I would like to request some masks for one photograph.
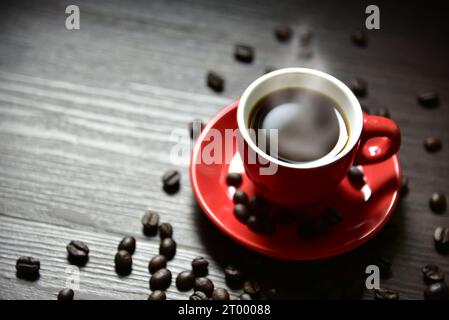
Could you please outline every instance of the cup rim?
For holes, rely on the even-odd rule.
[[[356,145],[359,142],[362,131],[363,123],[363,113],[359,101],[350,89],[342,82],[333,76],[324,72],[318,70],[307,68],[285,68],[273,71],[260,77],[251,83],[245,90],[240,99],[237,111],[237,122],[240,133],[250,148],[260,156],[272,163],[285,167],[297,169],[309,169],[322,167],[333,163],[346,156]],[[339,153],[334,157],[326,159],[326,155],[319,159],[311,161],[299,163],[291,163],[280,160],[271,156],[260,149],[251,138],[248,132],[245,121],[244,112],[250,94],[262,83],[280,75],[289,73],[304,74],[314,76],[333,83],[348,99],[354,110],[358,124],[350,128],[351,131],[350,136],[356,136],[357,138],[351,139],[349,136],[349,144]]]

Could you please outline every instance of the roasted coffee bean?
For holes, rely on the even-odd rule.
[[[179,172],[175,170],[169,169],[171,170],[166,171],[162,177],[163,188],[165,192],[169,194],[173,194],[177,192],[179,190],[180,186],[181,176]]]
[[[224,270],[226,283],[230,288],[234,289],[238,289],[242,287],[243,285],[244,277],[243,272],[237,267],[232,265],[228,265]]]
[[[431,210],[435,213],[441,214],[442,213],[446,211],[447,203],[446,195],[441,193],[433,193],[429,201],[429,206]]]
[[[277,26],[274,30],[274,34],[276,38],[279,42],[286,42],[290,41],[291,37],[292,37],[293,31],[291,27],[286,25],[279,25],[281,26]]]
[[[375,299],[378,300],[398,300],[399,298],[399,293],[398,291],[386,288],[381,288],[379,289],[375,289],[374,294]]]
[[[208,300],[208,298],[206,294],[201,291],[196,291],[190,296],[189,300]]]
[[[136,241],[134,237],[124,237],[121,241],[118,246],[118,250],[124,250],[128,252],[132,255],[135,251],[136,245]]]
[[[68,288],[65,288],[60,291],[59,292],[57,296],[57,300],[62,301],[72,301],[74,298],[74,292],[72,289]]]
[[[430,285],[426,288],[424,292],[424,296],[426,300],[445,300],[449,299],[449,290],[447,284],[444,282],[437,282]]]
[[[159,234],[161,239],[167,238],[171,238],[173,234],[173,228],[171,224],[169,223],[161,223],[159,227]]]
[[[166,295],[164,291],[159,290],[155,290],[149,295],[148,300],[166,300]]]
[[[249,203],[252,213],[258,216],[264,217],[267,216],[270,211],[270,206],[269,202],[262,197],[260,196],[255,196],[251,198]]]
[[[159,290],[165,291],[170,285],[171,283],[172,277],[171,273],[168,269],[164,268],[157,271],[151,276],[150,281],[150,288],[152,291]]]
[[[171,260],[175,255],[176,253],[176,249],[177,245],[175,241],[171,238],[166,238],[161,240],[159,248],[159,253],[167,258],[167,260]]]
[[[327,223],[332,226],[339,224],[342,220],[342,216],[340,212],[336,209],[335,208],[327,207],[323,215],[323,220]]]
[[[243,284],[243,288],[244,292],[250,295],[252,296],[250,297],[256,297],[260,294],[261,290],[260,284],[257,281],[253,280],[245,280]]]
[[[215,72],[211,71],[209,71],[207,75],[207,83],[208,87],[212,89],[213,91],[218,92],[218,93],[223,92],[225,84],[224,78],[222,76]]]
[[[250,215],[247,220],[246,222],[249,229],[256,233],[263,233],[264,231],[264,222],[263,218],[260,217],[255,215]]]
[[[429,108],[437,107],[439,104],[439,97],[437,92],[435,91],[426,91],[428,92],[423,92],[419,94],[418,94],[417,98],[420,105],[424,107]]]
[[[367,85],[366,81],[360,78],[355,78],[357,79],[354,79],[351,85],[351,89],[355,95],[359,97],[363,97],[367,95]]]
[[[234,205],[235,204],[242,204],[246,205],[248,202],[248,198],[247,194],[243,191],[242,190],[238,190],[234,193],[233,198]]]
[[[304,46],[308,46],[312,40],[313,38],[313,34],[310,30],[306,30],[301,33],[299,38],[300,42],[300,44]]]
[[[115,263],[115,269],[118,275],[127,275],[131,273],[132,269],[132,258],[129,252],[125,250],[121,250],[116,253],[114,261]]]
[[[147,211],[143,216],[141,220],[143,227],[143,231],[145,235],[149,236],[153,236],[157,233],[159,222],[159,216],[156,212]]]
[[[287,209],[282,209],[282,210],[276,213],[275,218],[276,222],[280,224],[284,224],[286,225],[291,224],[295,222],[295,215]]]
[[[382,108],[375,110],[376,111],[372,114],[374,115],[383,117],[388,118],[392,117],[391,116],[389,110],[385,108]]]
[[[245,293],[243,293],[239,296],[239,300],[243,300],[247,301],[252,300],[252,298],[249,294]]]
[[[434,232],[434,241],[435,247],[437,251],[443,254],[445,254],[449,252],[449,228],[445,227],[437,227]]]
[[[204,277],[208,275],[208,267],[209,263],[205,258],[201,257],[196,257],[198,258],[193,259],[191,264],[193,273],[197,277]]]
[[[227,173],[226,177],[226,181],[227,185],[236,187],[237,189],[242,183],[242,178],[241,174],[237,173]]]
[[[308,217],[300,217],[298,224],[297,232],[300,239],[305,240],[312,240],[317,238],[320,234],[319,227],[316,219]]]
[[[245,223],[246,223],[250,215],[250,214],[249,210],[247,206],[243,204],[236,204],[233,211],[235,216],[240,222]]]
[[[444,281],[445,280],[445,276],[444,274],[437,265],[429,264],[428,264],[422,268],[423,278],[425,283],[428,284]]]
[[[348,178],[352,185],[357,188],[361,188],[365,183],[365,178],[363,170],[358,166],[352,166],[348,172]]]
[[[85,242],[74,240],[76,241],[71,241],[66,247],[68,254],[68,259],[70,263],[80,266],[82,266],[86,264],[88,260],[89,250],[88,246],[84,243]]]
[[[149,261],[148,268],[150,274],[154,274],[157,271],[161,269],[166,268],[167,264],[167,260],[165,256],[161,255],[156,255],[158,256],[155,256]]]
[[[234,55],[235,59],[241,62],[246,63],[250,63],[253,61],[254,57],[254,49],[250,46],[242,44],[238,44],[237,46],[236,44],[234,51]]]
[[[408,195],[409,191],[409,181],[407,176],[403,175],[401,181],[401,190],[400,194],[402,198]]]
[[[36,280],[39,278],[40,262],[39,260],[32,257],[26,256],[22,256],[17,259],[16,264],[16,274],[18,278],[29,280],[34,281],[32,280]]]
[[[193,121],[189,123],[188,127],[189,127],[190,138],[194,140],[196,140],[200,134],[203,130],[205,126],[205,124],[199,119],[194,119]]]
[[[351,35],[351,39],[353,43],[360,47],[366,47],[367,43],[367,38],[365,32],[364,32],[360,30],[355,30]]]
[[[190,271],[181,271],[183,272],[179,273],[176,279],[176,285],[179,291],[187,291],[193,288],[193,286],[195,278],[194,274]]]
[[[207,297],[211,297],[213,290],[214,290],[214,286],[213,282],[209,279],[205,277],[199,277],[195,279],[194,284],[194,291],[200,291],[204,293]]]
[[[212,300],[230,300],[230,296],[227,290],[223,288],[215,288],[213,291],[212,296]]]
[[[442,142],[439,138],[433,137],[429,137],[424,140],[424,146],[426,150],[430,153],[434,153],[440,151],[442,148]]]

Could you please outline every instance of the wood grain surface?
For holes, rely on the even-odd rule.
[[[228,264],[240,264],[249,277],[259,280],[267,288],[275,287],[282,298],[372,298],[372,293],[363,289],[365,267],[385,255],[393,261],[393,276],[380,284],[399,291],[403,299],[421,299],[424,287],[420,268],[427,263],[436,263],[449,275],[449,259],[433,250],[432,231],[438,225],[449,226],[448,213],[434,215],[428,207],[428,199],[433,191],[448,193],[449,186],[449,114],[447,110],[449,98],[449,44],[447,40],[449,15],[448,5],[441,2],[401,6],[381,2],[381,30],[369,31],[368,48],[353,47],[349,39],[351,31],[364,26],[366,2],[266,1],[104,1],[77,1],[81,11],[81,30],[65,30],[65,8],[71,1],[2,1],[0,13],[0,299],[55,299],[57,292],[65,286],[68,275],[65,245],[72,239],[84,240],[91,249],[90,261],[80,271],[80,290],[75,293],[77,299],[146,299],[149,293],[147,263],[158,251],[159,237],[144,237],[139,220],[147,208],[159,212],[162,221],[172,223],[178,247],[176,258],[168,263],[175,277],[180,271],[190,268],[190,261],[197,256],[206,256],[210,262],[210,277],[217,287],[225,287],[223,269]],[[200,212],[191,191],[187,164],[172,164],[169,152],[176,142],[172,131],[186,132],[188,122],[197,117],[206,121],[225,105],[239,97],[249,83],[264,73],[266,67],[282,67],[301,66],[317,68],[335,75],[348,84],[357,75],[367,79],[369,94],[362,102],[372,110],[387,108],[401,127],[403,140],[400,155],[403,170],[410,180],[410,191],[391,221],[377,237],[351,253],[329,260],[304,263],[277,261],[246,250],[224,236]],[[114,271],[113,260],[118,242],[126,234],[137,238],[133,272],[129,277],[118,277]],[[31,255],[41,260],[41,277],[36,283],[16,279],[15,262],[20,255]],[[161,174],[175,167],[182,173],[182,186],[179,194],[168,196],[161,189]],[[422,109],[416,102],[417,92],[430,89],[439,91],[442,105],[433,110]],[[256,49],[255,63],[245,65],[233,60],[233,48],[236,43],[247,43]],[[215,70],[226,78],[226,86],[223,94],[216,94],[204,85],[207,70]],[[279,44],[273,36],[273,28],[280,23],[287,23],[295,29],[295,36],[291,43]],[[308,59],[301,57],[297,34],[304,30],[311,30],[313,55]],[[432,135],[443,139],[443,150],[435,154],[425,153],[422,139]],[[167,293],[168,299],[186,299],[191,293],[178,292],[173,282]],[[231,290],[235,299],[240,290]]]

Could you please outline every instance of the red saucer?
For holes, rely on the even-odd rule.
[[[255,193],[252,183],[244,173],[242,164],[236,148],[232,151],[234,155],[230,164],[212,164],[196,163],[202,149],[208,142],[210,130],[215,129],[222,133],[227,129],[237,129],[236,113],[238,102],[234,102],[218,113],[207,125],[196,142],[193,151],[191,160],[190,173],[191,182],[196,199],[205,213],[223,232],[242,245],[271,257],[289,260],[310,260],[327,258],[347,252],[359,246],[374,236],[386,223],[394,211],[399,198],[401,175],[400,165],[397,155],[381,163],[363,167],[366,184],[361,191],[351,185],[347,178],[342,181],[335,193],[325,204],[339,210],[342,215],[342,221],[327,234],[312,240],[302,240],[297,236],[295,224],[287,225],[278,225],[274,234],[269,236],[255,233],[234,217],[232,197],[235,189],[226,185],[225,176],[229,171],[242,173],[243,183],[240,188],[251,196]]]

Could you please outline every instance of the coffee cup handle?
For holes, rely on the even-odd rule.
[[[363,126],[360,144],[355,159],[354,164],[359,165],[365,165],[372,164],[383,161],[387,159],[398,152],[401,142],[400,130],[397,124],[393,121],[385,117],[363,114]],[[372,138],[377,138],[375,144],[367,144]]]

